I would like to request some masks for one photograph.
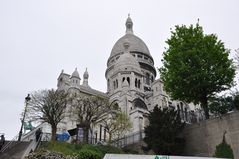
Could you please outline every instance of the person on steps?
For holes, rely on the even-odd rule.
[[[41,131],[40,127],[39,129],[37,129],[35,133],[36,139],[36,141],[38,141],[42,132]]]
[[[1,135],[0,146],[0,151],[1,149],[5,143],[5,139],[4,134]]]

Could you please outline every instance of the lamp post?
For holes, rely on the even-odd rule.
[[[25,105],[23,117],[21,121],[21,127],[19,132],[18,141],[21,141],[22,131],[24,123],[26,113],[28,102],[29,102],[31,98],[30,99],[30,94],[28,94],[26,98],[25,96]]]

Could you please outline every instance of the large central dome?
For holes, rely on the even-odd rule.
[[[142,53],[147,55],[151,57],[149,50],[145,43],[138,37],[133,34],[133,23],[129,15],[128,17],[125,24],[126,26],[126,35],[125,35],[118,40],[115,44],[112,49],[111,54],[109,59],[115,56],[116,55],[121,54],[125,51],[124,50],[123,44],[126,40],[130,42],[130,47],[129,49],[131,53],[133,52]]]
[[[156,70],[154,67],[154,61],[146,44],[138,36],[134,35],[133,30],[133,24],[132,20],[129,15],[128,17],[125,24],[126,28],[126,34],[119,39],[114,45],[111,51],[111,52],[110,56],[107,61],[107,65],[106,76],[110,74],[114,71],[116,67],[119,67],[119,64],[117,64],[118,60],[122,60],[121,56],[123,56],[125,61],[128,65],[128,62],[132,61],[136,61],[138,70],[136,71],[141,70],[143,71],[139,71],[146,75],[146,73],[152,74],[152,78],[153,80],[156,76]],[[129,55],[128,54],[126,59],[124,53],[125,51],[124,44],[126,41],[130,44],[128,49]],[[128,56],[131,54],[133,56]],[[135,58],[134,59],[134,60],[131,59]]]
[[[148,48],[144,42],[138,37],[133,34],[129,34],[129,33],[125,35],[118,40],[113,47],[111,53],[110,57],[112,57],[118,54],[123,52],[124,50],[123,43],[124,43],[126,39],[130,42],[130,52],[138,52],[146,54],[150,56],[151,56]]]

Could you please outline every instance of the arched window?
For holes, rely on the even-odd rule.
[[[182,111],[183,111],[183,104],[184,103],[180,102],[180,106]]]
[[[119,103],[114,102],[112,103],[113,107],[112,105],[113,110],[121,110],[121,109],[118,104]]]
[[[151,76],[151,82],[155,81],[154,80],[153,76]]]
[[[180,108],[178,103],[177,106],[177,110],[180,111]]]
[[[116,84],[114,80],[113,82],[114,90],[116,88]]]
[[[180,112],[181,116],[181,119],[185,120],[184,119],[184,111],[183,104],[184,103],[180,102],[180,107],[181,111],[180,109],[181,114]]]
[[[125,77],[123,77],[122,82],[123,83],[125,79]]]
[[[127,77],[128,84],[130,85],[130,79],[131,78]]]
[[[150,83],[150,77],[149,73],[146,73],[146,84],[149,85]]]
[[[162,99],[162,106],[163,108],[167,107],[167,101],[165,97]]]
[[[137,77],[135,80],[135,86],[137,89],[138,86],[137,81]]]
[[[138,88],[142,87],[141,86],[141,83],[139,79],[138,81]]]
[[[107,82],[107,86],[109,90],[110,88],[110,80],[108,79]]]
[[[143,102],[145,101],[140,100],[142,99],[137,98],[133,100],[133,104],[134,108],[139,108],[148,110],[148,109],[145,103]]]
[[[184,109],[185,117],[186,122],[188,119],[188,117],[187,108]]]
[[[116,78],[116,88],[118,88],[118,80]]]

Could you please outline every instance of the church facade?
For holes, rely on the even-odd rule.
[[[107,62],[107,68],[105,72],[105,76],[107,85],[107,92],[100,92],[90,87],[88,83],[89,74],[87,70],[83,73],[83,81],[82,83],[77,69],[70,75],[62,71],[58,78],[57,88],[63,90],[74,92],[79,92],[84,94],[100,96],[109,99],[110,103],[114,103],[118,104],[119,108],[128,115],[133,125],[132,133],[143,131],[144,127],[148,124],[147,115],[155,106],[163,108],[170,107],[180,111],[181,118],[185,121],[191,123],[192,112],[196,119],[198,117],[194,110],[201,109],[197,106],[180,101],[171,100],[163,88],[163,83],[160,79],[156,79],[156,70],[154,66],[154,60],[146,44],[137,36],[133,33],[133,23],[132,18],[128,17],[125,24],[126,28],[126,33],[117,41],[113,47]],[[68,130],[76,127],[77,122],[73,117],[68,117],[63,120],[59,127],[59,130]],[[98,130],[98,134],[105,134],[100,131],[105,131],[102,124]],[[104,137],[98,135],[100,139]]]

